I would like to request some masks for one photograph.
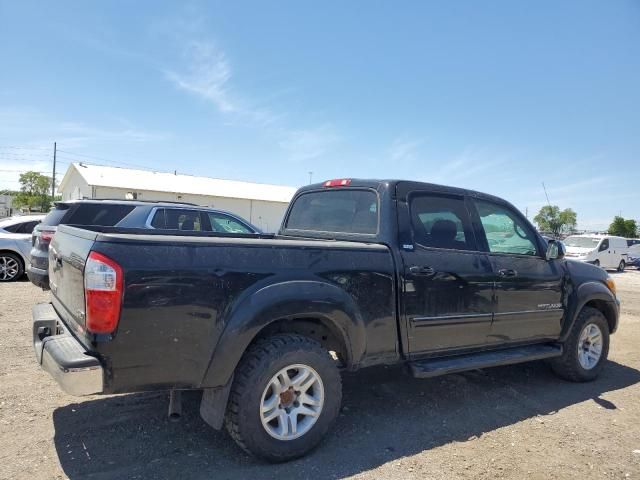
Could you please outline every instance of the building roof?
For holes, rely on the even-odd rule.
[[[70,178],[72,170],[77,171],[90,186],[95,186],[128,189],[135,191],[147,191],[170,192],[180,194],[188,194],[267,201],[288,203],[297,189],[293,187],[256,183],[236,181],[163,172],[159,172],[77,163],[72,163],[68,168],[60,184],[59,190],[63,190]]]

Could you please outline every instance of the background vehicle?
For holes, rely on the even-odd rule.
[[[590,235],[573,235],[566,238],[564,241],[567,253],[567,257],[599,266],[605,269],[616,269],[623,272],[627,264],[627,240],[621,237],[612,236]]]
[[[52,303],[34,307],[34,346],[38,362],[53,375],[65,391],[76,395],[157,390],[204,389],[199,413],[215,429],[225,424],[232,437],[245,450],[273,462],[299,457],[317,445],[339,413],[341,398],[340,368],[351,370],[379,364],[404,364],[411,375],[422,378],[472,369],[550,358],[554,371],[570,381],[588,381],[597,377],[608,354],[609,335],[617,329],[619,307],[613,282],[604,270],[582,262],[565,261],[561,242],[545,242],[521,213],[505,200],[472,191],[415,182],[342,179],[304,187],[293,198],[278,235],[201,234],[179,231],[60,226],[50,249]]]
[[[12,217],[0,220],[0,282],[6,282],[18,280],[24,274],[25,268],[29,261],[29,254],[31,233],[36,225],[41,221],[44,215],[27,215],[23,216]]]
[[[27,274],[32,283],[44,289],[49,289],[48,264],[48,255],[49,245],[58,225],[62,224],[108,226],[120,226],[124,228],[146,228],[151,229],[160,228],[172,230],[231,233],[259,233],[258,229],[236,215],[218,210],[186,203],[158,202],[119,200],[77,200],[65,202],[56,202],[54,208],[33,231],[31,242],[30,261],[27,267]]]
[[[627,266],[631,266],[636,267],[640,269],[640,244],[634,244],[628,248],[628,253]]]
[[[634,245],[640,244],[640,239],[636,239],[638,238],[634,239],[627,239],[627,246],[630,247]]]

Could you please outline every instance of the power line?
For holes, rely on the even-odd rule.
[[[110,163],[120,164],[126,166],[134,167],[137,168],[141,168],[149,170],[153,170],[153,167],[144,166],[131,163],[114,160],[109,159],[102,157],[77,153],[64,150],[58,148],[58,152],[73,156],[87,158],[99,161]]]

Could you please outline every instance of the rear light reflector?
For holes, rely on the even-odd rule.
[[[111,333],[116,329],[120,316],[123,287],[123,272],[121,267],[113,260],[97,252],[91,252],[85,265],[84,276],[86,311],[86,324],[87,330],[93,333]]]
[[[334,180],[329,180],[323,183],[324,187],[333,187],[346,186],[350,185],[351,181],[350,179],[332,179]]]

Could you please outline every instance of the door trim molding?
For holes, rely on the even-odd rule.
[[[424,317],[414,317],[410,319],[412,326],[417,327],[437,326],[446,325],[452,325],[460,323],[473,323],[478,322],[478,323],[490,321],[493,317],[493,313],[481,313],[477,314],[470,314],[448,315]]]

